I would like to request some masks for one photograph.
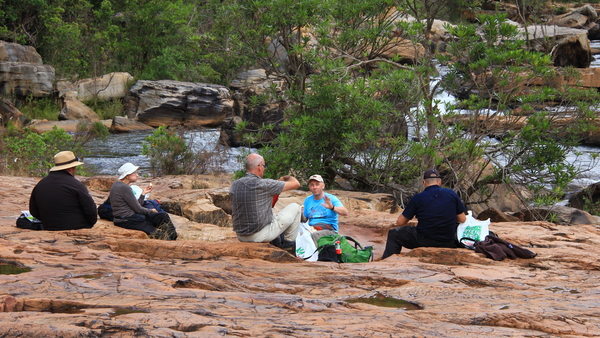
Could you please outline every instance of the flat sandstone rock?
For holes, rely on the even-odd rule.
[[[597,337],[600,330],[598,311],[598,282],[600,275],[600,229],[593,225],[563,226],[545,222],[514,222],[492,223],[489,228],[503,238],[538,253],[536,258],[494,261],[467,249],[425,248],[406,250],[383,261],[355,264],[301,261],[268,244],[239,243],[230,228],[198,223],[173,215],[174,224],[183,235],[181,240],[170,242],[147,239],[143,234],[115,227],[109,222],[101,221],[93,229],[53,232],[22,230],[14,227],[16,216],[27,206],[30,193],[38,178],[1,177],[0,194],[0,265],[12,264],[32,269],[18,274],[0,274],[0,337],[478,337]],[[351,210],[350,216],[341,218],[341,231],[356,238],[364,245],[374,245],[376,258],[381,257],[387,232],[398,215],[376,210]],[[156,196],[177,185],[171,176],[168,184],[156,181]],[[300,199],[305,192],[298,192],[290,196],[283,196],[277,204]],[[101,203],[107,191],[91,189],[97,204]],[[367,298],[377,305],[345,300]],[[398,306],[400,299],[411,307]]]

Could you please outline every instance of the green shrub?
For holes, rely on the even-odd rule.
[[[559,15],[566,14],[568,11],[566,7],[564,6],[558,6],[560,7],[556,7],[553,11],[554,16],[555,15]]]
[[[226,159],[226,151],[219,151],[219,149],[208,150],[202,149],[194,152],[196,140],[192,137],[185,138],[183,129],[168,129],[163,126],[161,126],[145,139],[146,143],[143,144],[142,154],[148,156],[150,162],[152,174],[157,175],[201,174],[223,172],[221,168]]]
[[[22,113],[31,119],[37,119],[58,120],[58,116],[60,112],[60,107],[57,100],[53,98],[49,97],[40,98],[36,98],[29,96],[23,99],[15,99],[15,105],[19,110]]]
[[[89,107],[102,119],[112,119],[116,116],[123,116],[123,102],[120,100],[95,100],[97,101],[84,102]]]
[[[9,127],[7,131],[0,138],[1,172],[6,175],[29,176],[45,176],[50,168],[54,166],[54,161],[53,156],[60,151],[66,150],[70,150],[80,157],[84,154],[80,144],[70,135],[66,133],[63,129],[59,129],[55,126],[52,130],[42,134],[39,134],[28,128],[20,131],[13,127]]]
[[[89,126],[84,124],[80,125],[77,131],[72,135],[54,126],[52,130],[39,134],[29,128],[20,129],[9,123],[8,127],[0,136],[0,174],[4,175],[27,176],[45,176],[50,168],[54,166],[54,155],[61,151],[69,150],[74,152],[80,159],[88,153],[83,148],[84,144],[94,137],[100,137],[104,138],[109,135],[108,129],[100,121]],[[83,168],[78,168],[78,175],[87,175]]]

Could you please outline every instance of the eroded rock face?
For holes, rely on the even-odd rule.
[[[53,67],[42,63],[42,58],[32,46],[24,46],[14,43],[0,41],[0,93],[7,95],[42,97],[49,95],[53,92],[53,85],[55,78],[55,71]]]
[[[83,79],[75,82],[60,81],[56,84],[59,91],[59,97],[73,98],[83,102],[94,100],[105,100],[122,99],[127,95],[128,86],[135,80],[129,73],[123,72],[114,72],[101,76],[87,79]]]
[[[220,126],[224,118],[232,114],[233,104],[228,88],[220,85],[160,80],[162,81],[138,81],[130,90],[126,99],[125,110],[128,117],[154,127],[169,125],[183,125],[191,127],[215,127]]]
[[[110,222],[101,221],[92,229],[53,232],[21,230],[14,227],[14,220],[27,203],[31,190],[39,179],[18,177],[0,177],[0,264],[10,263],[31,268],[29,272],[0,276],[0,337],[211,337],[215,336],[276,337],[405,337],[501,337],[558,336],[595,337],[600,330],[600,318],[590,315],[597,306],[597,282],[600,275],[600,228],[589,224],[566,226],[541,221],[491,223],[490,228],[502,238],[536,252],[536,258],[495,261],[467,249],[429,248],[408,249],[383,261],[355,264],[298,261],[287,253],[268,244],[239,243],[230,229],[195,222],[173,215],[181,240],[168,242],[132,236],[138,232],[114,227]],[[387,231],[398,216],[387,211],[352,210],[350,216],[341,218],[340,229],[363,244],[373,246],[377,258],[382,253]],[[351,303],[345,300],[368,297],[401,300],[418,305],[410,309]],[[190,183],[177,184],[176,176],[154,181],[157,197],[175,187],[187,187]],[[279,199],[276,208],[303,198],[307,192],[294,192]],[[107,191],[91,188],[91,192],[97,204],[106,196]],[[377,200],[365,194],[365,200]]]

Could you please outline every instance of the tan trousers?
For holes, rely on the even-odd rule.
[[[272,222],[264,227],[263,229],[253,234],[246,236],[237,235],[238,239],[243,242],[250,242],[265,243],[270,242],[281,234],[283,233],[285,241],[295,241],[298,233],[302,211],[302,207],[296,203],[292,203],[273,216]]]

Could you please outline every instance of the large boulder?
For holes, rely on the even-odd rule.
[[[415,64],[419,58],[422,58],[425,54],[425,49],[421,44],[417,44],[410,40],[398,37],[393,37],[390,41],[384,48],[383,52],[381,53],[381,57],[388,59],[398,58],[399,63]]]
[[[569,197],[568,206],[579,209],[594,209],[595,213],[600,212],[600,183],[595,183],[590,185],[584,189],[576,193],[570,198]]]
[[[554,65],[558,67],[572,66],[578,68],[588,68],[593,58],[589,40],[587,36],[587,30],[570,28],[553,25],[533,25],[522,28],[519,28],[521,38],[529,41],[534,49],[539,51],[551,53]]]
[[[0,41],[0,94],[5,95],[15,95],[21,97],[31,96],[36,97],[41,97],[49,95],[53,92],[53,85],[55,78],[55,71],[53,67],[42,63],[42,58],[32,46],[24,46],[14,43]]]
[[[543,221],[548,220],[557,224],[570,225],[589,224],[600,225],[600,217],[592,215],[582,210],[570,207],[555,205],[554,206],[542,207],[537,207],[521,210],[513,215],[517,217],[523,221],[527,222],[534,221]]]
[[[9,100],[3,98],[0,101],[0,126],[5,126],[8,122],[12,122],[16,126],[23,126],[27,122],[28,118],[17,109]]]
[[[182,216],[190,220],[201,223],[209,223],[224,227],[231,227],[231,216],[224,211],[221,207],[216,207],[210,194],[205,190],[191,190],[177,189],[162,193],[160,200],[162,206],[167,212]]]
[[[568,13],[557,16],[553,18],[546,23],[549,25],[555,25],[563,27],[582,29],[588,29],[598,18],[597,12],[591,5],[586,5]]]
[[[102,76],[87,79],[83,79],[75,82],[61,81],[57,82],[57,89],[59,92],[59,97],[74,98],[83,102],[94,100],[108,100],[125,98],[128,92],[128,88],[134,79],[129,73],[123,72],[114,72]]]
[[[62,108],[57,119],[62,120],[84,120],[92,122],[97,122],[101,121],[100,117],[89,107],[84,104],[80,101],[74,98],[65,98],[62,102]]]
[[[67,120],[59,121],[37,120],[33,120],[28,126],[33,130],[38,133],[43,133],[52,130],[54,126],[67,132],[76,132],[82,128],[90,127],[92,124],[92,122],[88,120]],[[113,120],[100,120],[105,127],[110,128]]]
[[[17,62],[28,63],[34,65],[42,65],[42,59],[33,46],[25,46],[0,40],[0,63],[7,62]]]
[[[181,82],[168,80],[152,81],[141,80],[137,82],[130,90],[126,98],[125,111],[128,117],[154,127],[169,125],[183,125],[191,127],[219,127],[224,119],[233,113],[233,102],[228,88],[220,85],[199,83]]]
[[[112,125],[110,126],[109,131],[115,133],[122,133],[140,131],[151,130],[154,128],[150,126],[133,119],[126,117],[119,116],[115,116],[112,121]]]
[[[274,86],[278,91],[282,90],[284,83],[283,79],[270,75],[268,75],[265,69],[252,69],[247,71],[241,72],[237,75],[236,79],[232,80],[230,84],[230,88],[236,91],[240,91],[246,95],[250,94],[253,95],[258,95],[263,94]],[[252,93],[245,93],[248,91]]]
[[[230,83],[230,88],[235,92],[232,96],[234,100],[233,111],[233,115],[223,120],[221,127],[221,136],[219,142],[229,146],[236,147],[248,145],[243,142],[244,135],[249,133],[252,134],[262,126],[270,124],[275,125],[275,128],[261,134],[261,139],[249,146],[259,147],[264,143],[272,141],[281,130],[279,125],[283,118],[283,110],[288,104],[284,101],[270,101],[255,105],[250,104],[250,98],[261,94],[270,89],[274,89],[278,92],[282,90],[284,83],[282,79],[268,74],[265,69],[252,69],[238,74],[237,78]],[[237,125],[245,121],[248,125],[241,131],[237,130]]]

